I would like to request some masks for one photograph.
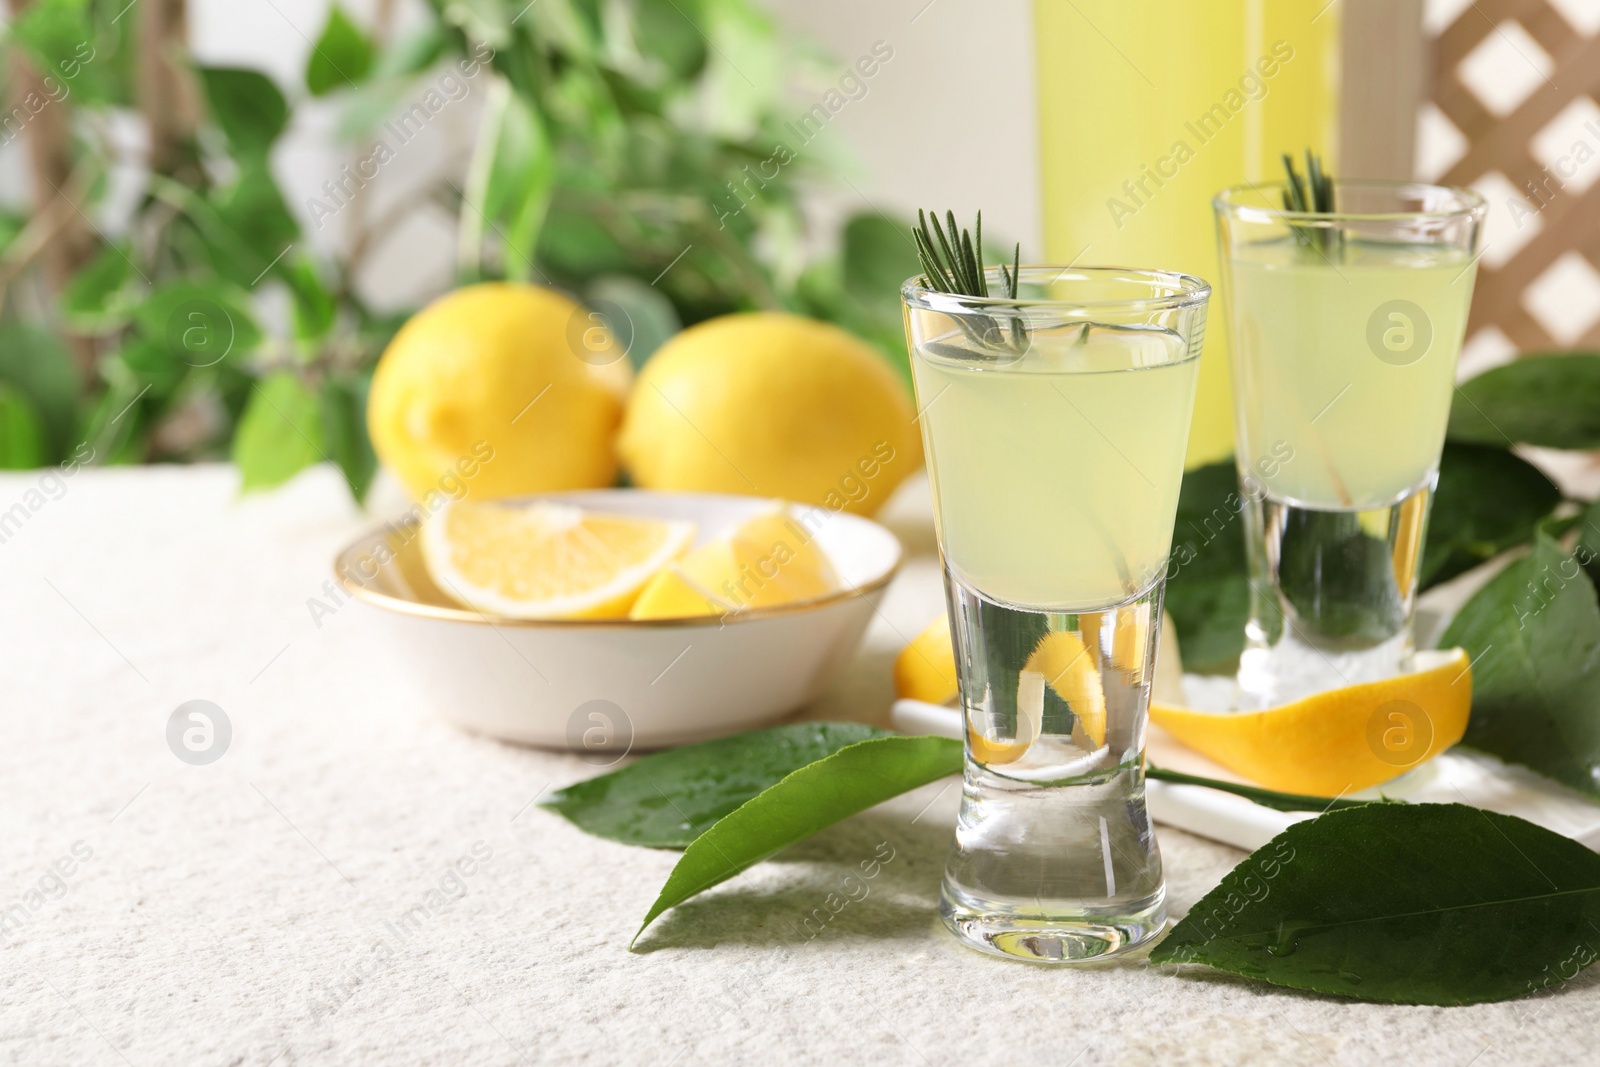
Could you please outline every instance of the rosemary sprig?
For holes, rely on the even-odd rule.
[[[958,228],[953,211],[946,211],[945,226],[941,226],[937,213],[929,214],[919,209],[917,226],[912,233],[927,286],[935,291],[986,299],[990,294],[982,253],[981,211],[977,213],[974,233]],[[978,312],[951,315],[971,341],[981,349],[1005,348],[1013,353],[1024,352],[1028,346],[1028,331],[1021,315],[1008,315],[1010,331],[994,316]],[[1017,300],[1020,278],[1020,247],[1019,243],[1014,250],[1013,263],[1009,271],[1003,261],[999,266],[1006,299]]]
[[[1332,214],[1335,210],[1335,196],[1332,178],[1323,168],[1320,158],[1312,153],[1309,148],[1305,150],[1306,174],[1304,178],[1297,172],[1293,158],[1286,152],[1282,156],[1287,178],[1282,199],[1286,211],[1304,214]],[[1325,255],[1336,248],[1339,236],[1335,228],[1297,225],[1292,227],[1300,244],[1316,248]]]

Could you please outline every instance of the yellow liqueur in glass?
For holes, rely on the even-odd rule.
[[[1454,378],[1470,305],[1486,203],[1472,191],[1405,182],[1335,181],[1323,211],[1285,208],[1285,183],[1256,183],[1229,189],[1214,200],[1233,347],[1233,391],[1253,601],[1234,696],[1239,708],[1267,707],[1340,686],[1382,679],[1411,669],[1417,571],[1453,393]]]
[[[902,289],[918,406],[933,495],[967,736],[963,802],[940,896],[943,920],[965,943],[989,953],[1032,961],[1069,962],[1121,952],[1156,935],[1166,918],[1161,862],[1144,802],[1143,743],[1164,582],[1192,409],[1209,286],[1187,275],[1115,269],[1023,267],[1015,297],[977,298],[932,290],[915,278]]]

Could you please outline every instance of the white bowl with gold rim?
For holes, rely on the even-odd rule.
[[[389,634],[399,663],[439,714],[468,730],[510,741],[569,749],[596,763],[611,763],[631,747],[656,747],[709,738],[764,724],[796,710],[824,693],[849,661],[901,560],[901,547],[892,533],[868,519],[828,509],[795,505],[796,526],[825,552],[843,584],[839,591],[810,601],[697,618],[660,620],[523,620],[480,613],[443,593],[427,574],[416,518],[375,530],[345,548],[335,559],[336,578]],[[697,546],[773,505],[768,499],[731,495],[604,489],[542,495],[536,498],[596,511],[695,522]]]

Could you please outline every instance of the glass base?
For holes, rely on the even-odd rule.
[[[1047,964],[1067,964],[1100,960],[1130,951],[1154,939],[1163,929],[1167,920],[1163,889],[1147,901],[1119,905],[1102,921],[1096,921],[1090,913],[1069,921],[1015,910],[996,910],[990,901],[966,901],[960,891],[946,883],[941,893],[940,913],[945,926],[968,947],[1004,958]]]
[[[1252,588],[1252,610],[1238,672],[1234,705],[1237,710],[1265,709],[1335,688],[1384,679],[1412,669],[1412,625],[1418,565],[1425,534],[1434,476],[1392,504],[1367,509],[1326,509],[1249,493],[1244,509]]]
[[[1123,603],[1090,611],[1042,613],[1001,604],[978,593],[947,572],[967,737],[962,803],[940,895],[944,921],[965,944],[994,955],[1039,962],[1068,962],[1105,957],[1131,948],[1156,935],[1165,919],[1161,860],[1146,808],[1142,756],[1146,711],[1161,609],[1160,583]]]

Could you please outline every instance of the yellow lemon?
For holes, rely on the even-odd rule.
[[[440,589],[478,611],[519,618],[624,618],[643,585],[665,565],[682,554],[694,536],[694,524],[583,511],[573,506],[550,503],[517,504],[463,501],[445,506],[422,526],[422,550],[429,574]]]
[[[1153,702],[1150,717],[1179,741],[1238,774],[1271,789],[1298,794],[1333,797],[1388,781],[1455,744],[1465,733],[1471,706],[1471,669],[1466,651],[1459,649],[1417,653],[1415,672],[1378,681],[1339,688],[1266,710],[1251,712],[1208,712]]]
[[[658,350],[643,370],[629,400],[618,448],[635,484],[646,488],[715,491],[770,496],[860,513],[872,513],[921,461],[920,439],[910,395],[886,363],[869,345],[835,326],[788,313],[764,312],[723,316],[687,329]]]
[[[840,583],[832,565],[805,527],[783,504],[750,518],[726,535],[714,539],[658,572],[645,587],[629,613],[635,619],[675,618],[729,613],[803,601],[823,596],[839,588]]]
[[[894,686],[898,697],[944,705],[958,696],[958,682],[951,633],[947,617],[941,613],[898,654],[893,665]]]
[[[436,489],[454,497],[465,491],[481,499],[528,493],[611,485],[617,476],[613,439],[621,418],[631,371],[625,356],[577,303],[549,289],[525,284],[487,283],[462,288],[438,299],[412,317],[393,338],[375,370],[368,405],[368,428],[377,454],[419,500]]]

